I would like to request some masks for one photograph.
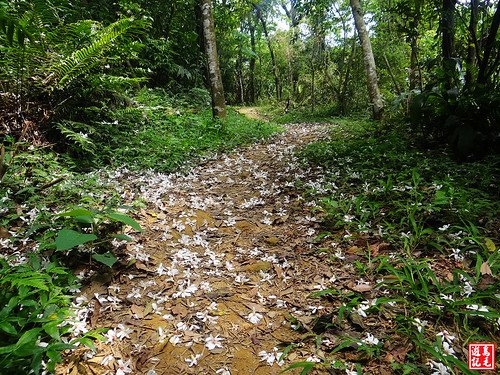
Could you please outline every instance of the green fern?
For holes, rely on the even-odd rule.
[[[88,131],[90,132],[92,128],[88,125],[83,123],[74,121],[64,120],[57,124],[57,127],[63,135],[81,150],[89,153],[94,154],[95,150],[95,145],[89,137],[88,133],[83,131]]]
[[[81,76],[96,66],[103,63],[105,59],[104,55],[106,51],[113,47],[115,41],[122,36],[137,29],[142,23],[131,18],[123,18],[104,28],[98,32],[94,40],[88,45],[74,52],[69,56],[51,68],[51,77],[55,82],[55,86],[61,90],[76,78]]]
[[[109,91],[117,91],[127,89],[132,87],[137,86],[147,81],[147,78],[143,77],[131,77],[119,76],[104,74],[93,77],[91,81],[94,86],[99,86]]]

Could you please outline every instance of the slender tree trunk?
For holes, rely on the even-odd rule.
[[[297,9],[299,1],[295,0],[290,0],[290,7],[288,8],[284,0],[282,0],[281,5],[289,21],[291,36],[289,45],[290,49],[290,56],[288,59],[289,79],[292,85],[292,98],[295,98],[297,93],[299,74],[301,68],[300,59],[296,58],[296,50],[295,46],[299,38],[299,32],[298,27],[303,16]]]
[[[250,41],[251,45],[252,55],[249,62],[250,77],[249,82],[249,102],[253,104],[256,100],[255,93],[255,66],[256,60],[255,55],[256,57],[255,34],[255,27],[250,19],[249,23],[250,37]]]
[[[226,113],[224,92],[220,70],[216,44],[216,40],[212,4],[211,0],[200,0],[202,19],[203,31],[208,68],[209,83],[211,92],[212,102],[212,110],[214,118],[226,118]]]
[[[356,54],[356,42],[355,38],[352,38],[351,55],[350,53],[349,59],[346,65],[345,73],[344,78],[339,89],[339,111],[341,115],[347,115],[347,105],[348,85],[350,77],[351,68],[354,62],[354,58]]]
[[[240,38],[238,48],[237,68],[236,70],[238,83],[239,93],[239,102],[243,104],[245,102],[245,98],[243,72],[243,64],[242,45],[242,41]],[[243,27],[241,27],[240,30],[241,34],[243,34]]]
[[[389,62],[385,53],[385,51],[383,55],[383,56],[390,76],[394,86],[394,88],[396,92],[400,97],[401,95],[401,90],[397,81],[392,70],[392,68]]]
[[[422,92],[423,86],[421,69],[418,57],[418,40],[417,36],[412,36],[410,43],[411,52],[410,59],[410,68],[409,85],[410,91],[418,87]]]
[[[457,0],[443,0],[442,5],[441,24],[440,24],[442,35],[442,61],[445,78],[445,87],[449,90],[453,84],[453,78],[455,74],[456,64],[454,60],[455,50],[455,19],[454,15]]]
[[[422,9],[422,0],[416,0],[414,4],[415,6],[414,10],[413,17],[410,21],[409,36],[411,53],[410,54],[410,62],[409,87],[410,91],[415,89],[418,86],[422,91],[422,78],[418,58],[418,47],[419,27],[422,14],[421,7]]]
[[[315,68],[314,64],[312,64],[311,69],[312,69],[311,76],[311,106],[312,112],[314,115],[315,109]]]
[[[478,10],[479,0],[471,0],[471,12],[469,25],[468,29],[469,29],[468,45],[466,63],[465,85],[470,88],[473,83],[474,77],[473,71],[476,61],[476,53],[477,31],[477,26]]]
[[[485,44],[484,49],[484,53],[480,65],[478,76],[478,83],[482,84],[486,83],[488,79],[490,74],[488,71],[489,60],[495,43],[496,37],[500,24],[500,2],[498,2],[497,6],[488,34]],[[495,65],[498,64],[498,55],[491,70],[490,68],[491,73],[495,69]]]
[[[375,62],[370,40],[363,17],[363,12],[361,7],[360,0],[350,0],[351,7],[355,22],[355,24],[363,51],[365,70],[366,70],[368,91],[370,99],[372,104],[373,116],[374,119],[381,119],[384,111],[384,106],[381,94],[379,88]]]
[[[270,55],[273,68],[273,72],[275,83],[276,96],[277,100],[281,100],[281,88],[278,69],[271,41],[268,34],[267,27],[265,20],[262,15],[262,13],[258,5],[252,3],[256,11],[257,18],[260,20],[262,27],[264,35],[266,39]]]

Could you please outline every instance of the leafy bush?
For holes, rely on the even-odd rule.
[[[228,114],[228,118],[224,121],[214,120],[208,107],[208,95],[205,90],[194,89],[185,94],[174,96],[163,90],[142,89],[134,99],[135,105],[126,111],[115,112],[116,124],[109,127],[109,131],[99,131],[102,135],[94,140],[95,145],[102,151],[99,156],[103,161],[118,165],[127,165],[128,168],[141,169],[151,168],[156,170],[171,171],[181,166],[188,161],[210,152],[226,150],[270,136],[279,129],[274,125],[249,119],[232,110]],[[194,95],[198,100],[189,103],[186,98]],[[129,120],[126,116],[132,116],[136,121]]]
[[[76,278],[67,270],[52,262],[47,262],[33,253],[26,263],[16,264],[9,263],[8,259],[0,258],[0,316],[0,365],[5,373],[27,373],[32,369],[36,375],[45,367],[52,372],[56,363],[61,360],[61,351],[74,347],[70,338],[73,326],[64,323],[72,315],[71,308],[71,290],[78,288]]]
[[[72,219],[76,225],[75,229],[64,228],[59,230],[53,244],[46,244],[45,249],[55,247],[55,251],[70,251],[76,248],[83,249],[91,252],[93,259],[109,267],[113,266],[118,260],[111,250],[110,242],[114,239],[120,240],[128,242],[133,242],[132,238],[122,233],[118,233],[122,225],[128,225],[136,231],[142,232],[141,226],[133,219],[128,215],[108,209],[106,210],[89,210],[82,208],[76,208],[69,211],[57,214],[58,217]]]
[[[358,358],[377,358],[387,355],[396,371],[414,373],[428,371],[424,363],[471,375],[462,351],[470,341],[493,341],[498,334],[500,313],[497,299],[499,263],[497,213],[500,209],[498,191],[499,161],[496,155],[477,162],[458,165],[447,152],[422,152],[409,141],[409,137],[399,130],[376,129],[371,122],[342,120],[332,127],[331,140],[313,143],[301,151],[305,162],[323,168],[327,177],[320,189],[311,188],[308,193],[319,203],[324,214],[322,239],[334,242],[334,250],[323,249],[330,257],[336,273],[346,268],[350,276],[371,285],[365,294],[334,287],[312,293],[313,297],[322,298],[333,305],[338,315],[328,318],[327,324],[317,324],[317,341],[325,334],[337,336],[339,328],[344,332],[349,332],[348,324],[354,324],[353,329],[371,327],[389,345],[383,346],[374,341],[368,345],[351,333],[340,339],[317,367],[343,368],[337,355],[354,347]],[[404,357],[394,361],[392,348],[396,344],[405,351]],[[360,316],[368,320],[365,327]],[[346,263],[347,256],[354,260]],[[406,352],[414,349],[414,355]]]
[[[141,77],[133,77],[134,71],[129,69],[130,76],[115,74],[114,66],[122,67],[124,60],[131,61],[141,47],[136,38],[148,25],[148,19],[124,17],[105,26],[96,21],[86,20],[65,23],[61,13],[65,8],[37,1],[6,2],[1,1],[0,7],[0,60],[5,67],[0,73],[0,88],[5,95],[0,95],[1,113],[4,120],[4,133],[13,135],[17,140],[42,140],[51,139],[62,145],[61,140],[67,139],[69,147],[73,145],[76,151],[92,152],[92,143],[86,136],[93,131],[95,120],[107,120],[106,113],[102,108],[122,105],[124,88],[134,86],[144,81]],[[100,108],[99,113],[92,111],[93,107]]]

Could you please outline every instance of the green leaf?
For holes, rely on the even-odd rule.
[[[42,360],[42,353],[37,353],[32,357],[31,368],[32,368],[35,375],[38,375],[40,372]]]
[[[108,252],[107,253],[101,254],[96,254],[92,255],[92,258],[97,261],[108,266],[108,267],[112,267],[117,261],[117,259],[112,253]]]
[[[306,375],[307,374],[315,367],[316,363],[310,362],[297,362],[292,364],[284,370],[281,373],[289,371],[293,369],[301,368],[303,369],[300,374],[302,375]]]
[[[56,216],[72,217],[85,216],[94,216],[94,213],[86,209],[80,208],[78,208],[76,209],[58,214]]]
[[[60,321],[54,321],[43,325],[43,328],[46,333],[54,339],[59,340],[60,340],[60,335],[58,326],[59,322]]]
[[[115,221],[120,222],[131,227],[136,230],[140,232],[144,231],[143,230],[139,224],[133,219],[127,215],[112,212],[107,215],[110,219]]]
[[[13,345],[3,346],[5,347],[0,347],[0,355],[11,353],[15,351],[16,349],[16,344],[11,344]]]
[[[494,242],[489,238],[485,237],[484,240],[486,247],[490,252],[494,252],[496,250],[496,246]]]
[[[93,212],[86,209],[80,208],[76,209],[58,214],[57,216],[66,217],[73,217],[76,221],[81,223],[92,224],[94,221],[95,214]]]
[[[437,190],[435,195],[434,202],[432,202],[436,205],[445,205],[449,203],[449,199],[446,192],[442,190]]]
[[[133,242],[134,240],[134,239],[127,235],[123,234],[116,234],[111,237],[121,240],[124,240],[128,242]]]
[[[34,328],[27,331],[20,337],[18,341],[15,345],[18,349],[24,345],[29,343],[33,343],[34,344],[37,340],[40,333],[42,329],[40,328]]]
[[[55,241],[56,245],[57,251],[64,251],[97,239],[97,237],[93,234],[84,234],[71,230],[67,229],[63,229],[59,231]]]
[[[17,335],[17,331],[15,327],[9,322],[5,321],[1,322],[0,323],[0,329],[9,334],[13,335]]]
[[[93,350],[95,350],[95,346],[93,341],[91,339],[84,337],[80,338],[79,338],[73,342],[78,343],[79,343],[88,347]]]

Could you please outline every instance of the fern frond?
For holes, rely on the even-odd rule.
[[[103,74],[93,77],[92,82],[94,86],[98,86],[106,90],[111,91],[119,91],[136,86],[147,81],[147,77],[129,77],[110,75],[106,74]]]
[[[94,40],[88,45],[76,51],[59,63],[53,66],[50,70],[52,74],[51,76],[56,82],[55,87],[62,88],[76,78],[86,73],[97,65],[104,63],[104,53],[112,47],[117,39],[125,34],[134,30],[137,26],[138,22],[131,18],[123,18],[104,28],[98,32]]]
[[[174,74],[179,78],[184,78],[189,80],[192,78],[192,74],[189,70],[182,66],[174,63],[172,63],[170,67],[170,71]]]
[[[95,145],[89,137],[88,133],[84,133],[79,129],[88,129],[91,127],[86,124],[74,121],[64,120],[57,124],[57,127],[60,131],[67,139],[71,141],[81,150],[90,153],[94,154],[95,150]]]

